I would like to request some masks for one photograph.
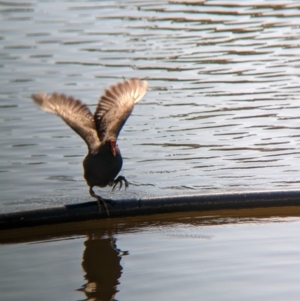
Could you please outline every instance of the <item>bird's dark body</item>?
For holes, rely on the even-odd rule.
[[[116,156],[113,155],[108,144],[104,144],[104,145],[100,147],[99,152],[95,154],[88,153],[83,162],[84,173],[84,177],[87,183],[91,187],[96,186],[100,187],[104,187],[108,185],[112,185],[113,181],[121,170],[123,161],[122,160],[121,154],[118,148],[117,149]]]

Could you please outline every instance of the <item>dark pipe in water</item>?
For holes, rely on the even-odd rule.
[[[237,209],[267,207],[292,206],[300,205],[300,190],[288,190],[286,191],[258,191],[226,193],[218,193],[191,195],[165,196],[159,197],[146,197],[118,200],[114,206],[109,205],[110,218],[141,215],[190,211],[199,211],[229,209]],[[97,202],[86,202],[86,203],[63,205],[51,208],[40,209],[27,211],[7,213],[0,214],[0,230],[6,229],[58,223],[80,221],[94,219],[106,219],[107,215],[105,210],[99,211]]]

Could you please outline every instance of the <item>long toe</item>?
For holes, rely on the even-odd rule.
[[[119,185],[119,191],[123,185],[123,181],[125,185],[125,189],[129,186],[129,182],[127,180],[124,176],[120,176],[116,178],[113,182],[113,186],[112,190],[114,190],[118,183]]]
[[[122,185],[122,181],[119,181],[115,180],[114,183],[112,190],[114,190],[119,183],[119,191],[121,189]]]
[[[101,205],[105,208],[107,215],[109,218],[109,213],[106,203],[107,201],[101,198],[100,197],[97,201],[99,209],[99,212],[101,212]]]
[[[105,208],[108,218],[109,216],[109,212],[107,207],[106,202],[110,202],[108,199],[108,201],[99,196],[100,195],[95,194],[91,186],[89,190],[90,195],[94,198],[96,198],[98,206],[99,212],[100,214],[101,212],[101,205]]]

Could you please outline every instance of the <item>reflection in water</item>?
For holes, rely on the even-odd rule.
[[[83,254],[83,258],[82,267],[86,273],[84,277],[88,281],[81,289],[87,297],[87,300],[114,300],[114,295],[118,292],[117,287],[119,283],[118,279],[121,277],[122,267],[120,264],[122,252],[116,247],[116,239],[110,236],[106,238],[90,235],[85,243],[85,250]]]
[[[0,282],[1,300],[19,300],[21,295],[24,300],[84,300],[97,301],[126,300],[135,301],[172,300],[249,301],[257,300],[278,301],[286,300],[293,301],[299,300],[300,264],[299,258],[300,242],[299,232],[300,222],[300,207],[268,208],[168,214],[162,215],[63,224],[4,231],[0,232],[0,245],[0,269],[1,273]],[[116,242],[120,248],[130,250],[131,256],[120,258],[125,254],[116,248]]]
[[[168,300],[207,300],[207,296],[212,296],[209,300],[220,300],[220,293],[229,295],[225,300],[270,300],[277,301],[298,299],[288,298],[290,290],[299,296],[299,259],[300,241],[298,233],[300,222],[300,206],[293,207],[248,209],[200,212],[178,213],[77,223],[70,223],[4,231],[0,231],[0,244],[7,244],[0,248],[0,270],[5,277],[0,277],[1,300],[17,300],[21,293],[24,300],[91,300],[95,301],[128,300],[141,300],[145,301],[164,300],[167,293]],[[130,258],[123,256],[129,253],[116,248],[118,247],[132,252]],[[280,295],[274,288],[274,283],[279,284]],[[254,284],[258,288],[255,292],[251,291]],[[237,289],[237,280],[241,286]],[[56,293],[54,298],[51,292]]]

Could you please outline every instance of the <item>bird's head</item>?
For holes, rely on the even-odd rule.
[[[114,157],[116,156],[117,152],[117,148],[116,139],[110,139],[110,149]]]

